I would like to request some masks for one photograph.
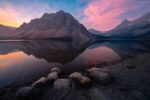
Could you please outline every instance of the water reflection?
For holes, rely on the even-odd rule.
[[[64,41],[12,41],[14,42],[8,41],[1,41],[0,44],[0,87],[2,87],[10,84],[13,82],[28,82],[33,81],[47,74],[52,67],[53,64],[62,64],[63,66],[62,68],[64,72],[67,71],[79,71],[84,69],[91,65],[100,65],[114,63],[144,52],[149,52],[150,43],[148,41],[134,42],[117,41],[94,43],[95,44],[89,43],[75,43]]]
[[[71,61],[78,55],[85,50],[85,48],[89,45],[85,44],[73,44],[72,42],[60,41],[15,41],[1,41],[0,44],[0,87],[5,86],[14,82],[27,82],[34,81],[44,75],[48,74],[49,71],[55,63],[60,63],[64,65],[69,62]]]
[[[49,69],[50,71],[50,66],[48,67],[49,64],[43,59],[38,59],[31,55],[29,56],[24,53],[21,51],[17,51],[15,52],[9,53],[5,55],[1,55],[0,58],[0,86],[7,85],[16,81],[27,82],[28,80],[28,82],[36,79],[40,77],[40,76],[45,74],[46,72],[47,74]]]
[[[71,71],[71,72],[76,71],[84,70],[85,68],[93,66],[98,66],[107,65],[121,61],[132,57],[138,54],[145,53],[149,53],[150,51],[150,42],[148,41],[115,41],[104,41],[106,42],[96,43],[94,44],[89,46],[88,48],[71,62],[70,61],[67,65],[66,63],[64,70]]]
[[[110,48],[104,45],[100,45],[102,46],[99,46],[95,48],[90,48],[90,47],[88,48],[81,54],[72,62],[70,63],[74,66],[84,66],[95,65],[93,64],[97,65],[104,64],[109,64],[120,60],[120,56],[114,51]]]

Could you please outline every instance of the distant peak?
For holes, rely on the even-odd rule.
[[[101,32],[101,31],[94,29],[90,28],[92,29],[87,29],[90,31],[94,31]]]
[[[44,13],[42,17],[42,18],[46,19],[44,18],[49,18],[49,16],[55,14],[59,15],[63,15],[67,13],[62,10],[61,10],[55,13],[49,13],[51,14],[47,13]]]
[[[146,13],[140,17],[134,20],[133,21],[133,22],[137,22],[148,21],[150,20],[150,12]]]
[[[23,25],[26,25],[28,23],[24,22],[23,21]]]
[[[22,27],[23,27],[27,25],[27,23],[26,22],[22,22],[24,23],[19,26]]]
[[[130,22],[126,19],[122,21],[124,22],[122,23],[126,23]]]
[[[128,25],[130,22],[130,21],[126,19],[124,20],[123,20],[120,24],[115,27],[117,28],[122,28]]]
[[[55,12],[58,13],[66,13],[62,10],[57,11],[59,12]]]
[[[148,16],[149,17],[150,16],[150,12],[146,13],[142,16]]]
[[[61,15],[61,16],[66,14],[67,13],[62,10],[61,10],[57,12],[56,11],[56,15]]]
[[[44,16],[50,15],[48,13],[44,13],[43,17]]]
[[[144,20],[149,20],[150,18],[150,12],[146,13],[142,16],[140,17]]]
[[[56,11],[56,15],[61,17],[64,16],[62,17],[67,17],[73,19],[75,18],[69,13],[62,10],[61,10],[57,12]]]
[[[130,21],[126,19],[122,21],[121,24],[121,25],[125,25],[130,23]]]
[[[42,17],[42,18],[46,18],[51,14],[45,13],[44,14]]]

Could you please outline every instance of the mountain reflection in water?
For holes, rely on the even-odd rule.
[[[133,56],[137,54],[145,52],[149,52],[150,43],[148,41],[136,42],[115,41],[107,42],[96,43],[92,45],[90,44],[92,43],[83,43],[85,44],[62,41],[48,41],[42,40],[44,41],[1,41],[0,44],[0,87],[6,86],[14,82],[30,82],[34,81],[43,76],[49,73],[49,71],[52,67],[52,65],[57,64],[63,64],[62,69],[65,73],[65,71],[71,71],[69,72],[76,71],[80,71],[92,65],[98,65],[109,64],[117,62]]]

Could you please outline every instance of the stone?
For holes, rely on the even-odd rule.
[[[47,78],[45,77],[43,77],[41,78],[32,84],[32,86],[36,87],[37,85],[37,87],[40,86],[44,86],[46,84],[47,80]]]
[[[89,77],[83,76],[82,75],[80,72],[75,72],[69,75],[70,80],[71,79],[77,83],[82,84],[80,85],[84,85],[87,84],[91,82],[91,79],[87,78]]]
[[[57,72],[51,72],[50,75],[49,73],[47,77],[48,81],[53,81],[58,79],[58,75]]]
[[[82,76],[80,80],[80,83],[83,85],[91,83],[91,79],[85,76]]]
[[[113,78],[111,72],[106,69],[96,68],[92,68],[87,70],[89,74],[90,77],[95,80],[103,84],[106,84],[111,83]]]
[[[59,74],[61,71],[61,69],[57,67],[55,67],[51,69],[51,72],[57,72]]]
[[[75,72],[69,75],[69,77],[70,79],[75,80],[80,80],[82,76],[82,74],[78,72]]]
[[[71,80],[69,79],[57,79],[54,83],[54,88],[57,89],[69,89],[71,85]]]
[[[113,100],[113,96],[109,94],[104,92],[105,91],[100,90],[95,87],[94,87],[89,90],[89,94],[92,99],[93,100]]]
[[[19,89],[16,93],[16,96],[19,97],[27,97],[31,92],[33,88],[32,86],[25,86],[27,87],[23,87]]]

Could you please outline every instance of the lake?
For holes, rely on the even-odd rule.
[[[52,41],[45,40],[41,41],[0,41],[0,88],[16,83],[21,83],[19,82],[25,83],[32,82],[43,76],[47,75],[49,73],[50,69],[57,65],[58,66],[59,65],[65,74],[66,73],[70,73],[76,71],[81,71],[92,66],[104,66],[116,63],[133,57],[136,55],[146,53],[150,53],[150,42],[148,41],[102,41],[90,43],[77,43],[65,41]]]

